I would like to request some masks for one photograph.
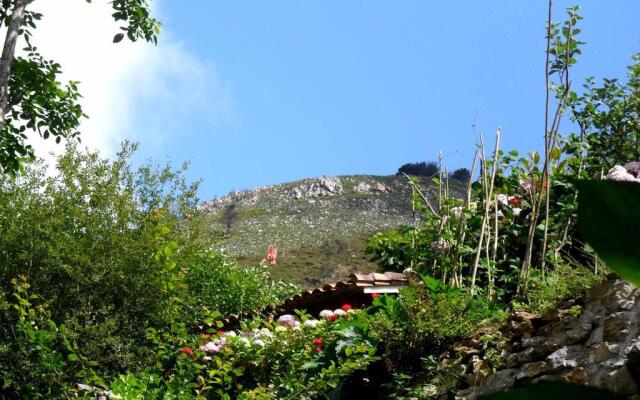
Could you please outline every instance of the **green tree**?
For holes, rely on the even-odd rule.
[[[62,138],[77,138],[79,134],[77,130],[81,119],[85,116],[79,103],[78,82],[73,81],[63,84],[58,79],[61,72],[61,66],[53,61],[45,59],[32,42],[32,32],[43,15],[28,9],[35,0],[0,0],[0,28],[6,28],[6,35],[0,60],[0,173],[16,174],[21,168],[22,162],[34,159],[33,147],[25,143],[28,131],[36,132],[43,138],[55,137],[56,142],[60,142]],[[113,40],[116,44],[126,37],[133,42],[140,39],[157,44],[157,38],[160,28],[159,22],[150,15],[149,0],[112,0],[111,4],[114,11],[112,15],[115,21],[122,23]],[[25,40],[26,46],[22,54],[16,56],[16,44],[21,37]]]
[[[601,173],[605,173],[616,164],[623,165],[628,162],[640,160],[640,54],[635,54],[632,58],[633,62],[628,68],[628,77],[627,82],[621,82],[616,79],[604,79],[599,87],[594,78],[588,78],[583,86],[584,92],[579,96],[574,94],[571,98],[570,107],[572,121],[576,122],[580,129],[580,133],[569,138],[572,154],[584,157],[584,166],[590,177],[599,177]]]

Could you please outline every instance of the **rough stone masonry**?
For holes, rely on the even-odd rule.
[[[568,301],[542,315],[536,315],[524,312],[516,312],[501,327],[483,328],[471,337],[454,345],[453,350],[441,358],[441,366],[456,366],[461,377],[461,389],[456,393],[455,399],[470,399],[505,388],[520,386],[543,380],[562,380],[607,389],[619,395],[637,398],[640,381],[640,291],[630,283],[617,278],[612,278],[593,287],[581,298]],[[493,344],[499,353],[491,359],[481,338],[488,335],[498,338]]]

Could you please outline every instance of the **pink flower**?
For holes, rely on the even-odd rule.
[[[265,261],[271,265],[276,265],[277,261],[277,249],[274,244],[269,244],[267,248],[267,254],[265,258]]]
[[[299,325],[298,321],[296,321],[295,316],[286,314],[281,316],[278,319],[279,324],[282,326],[287,326],[293,328],[297,328]]]
[[[200,352],[201,351],[209,352],[218,352],[222,350],[221,340],[219,338],[218,340],[210,342],[206,344],[199,347]]]
[[[371,296],[372,299],[375,299],[379,297],[379,294],[377,293],[372,293]]]
[[[352,306],[348,304],[344,304],[341,308],[343,311],[347,312],[351,310],[352,308]]]

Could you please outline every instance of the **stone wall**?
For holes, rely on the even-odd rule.
[[[582,298],[566,301],[557,308],[541,316],[517,311],[503,325],[482,328],[471,337],[454,345],[451,351],[442,356],[440,364],[442,368],[451,368],[462,377],[455,399],[470,399],[505,388],[520,386],[543,380],[562,380],[603,388],[623,396],[637,395],[640,381],[640,292],[631,284],[620,279],[612,278],[594,287]]]

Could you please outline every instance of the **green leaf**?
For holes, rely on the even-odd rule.
[[[637,243],[637,231],[640,224],[640,184],[631,182],[599,181],[578,181],[579,198],[578,213],[578,228],[588,242],[609,267],[634,284],[640,287],[640,249]]]
[[[303,363],[300,368],[303,370],[313,369],[319,366],[321,364],[315,361],[309,361],[304,363]]]
[[[123,33],[119,33],[115,35],[113,39],[113,43],[118,43],[122,41],[124,37],[124,35]]]

